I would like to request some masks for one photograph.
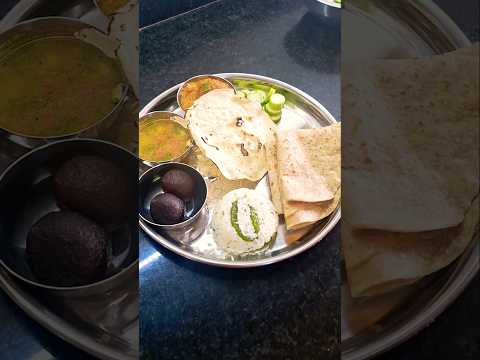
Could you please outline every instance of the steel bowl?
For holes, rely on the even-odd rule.
[[[114,226],[105,226],[111,245],[108,270],[105,279],[88,285],[67,287],[49,285],[38,281],[30,269],[25,251],[27,234],[31,226],[40,218],[48,213],[59,209],[54,196],[52,178],[56,170],[65,160],[77,155],[94,155],[110,160],[126,173],[130,189],[136,189],[137,183],[138,160],[135,155],[116,145],[105,141],[90,139],[69,139],[42,146],[29,152],[10,165],[0,176],[0,235],[0,264],[14,277],[29,285],[52,294],[64,297],[82,297],[106,293],[122,286],[137,274],[138,262],[138,230],[136,220],[136,199],[131,199],[131,212],[129,220]]]
[[[236,93],[236,89],[234,85],[228,80],[218,75],[205,74],[203,75],[198,75],[188,79],[179,86],[177,93],[177,102],[179,107],[184,111],[188,110],[186,109],[185,109],[181,106],[180,97],[181,92],[186,84],[190,82],[205,78],[211,78],[219,80],[230,86],[229,87]]]
[[[184,119],[179,115],[175,113],[167,111],[155,111],[147,113],[139,118],[139,138],[140,136],[140,127],[143,125],[141,124],[150,121],[172,121],[178,124],[187,130],[188,134],[191,134]],[[182,162],[191,152],[195,145],[191,135],[189,135],[191,142],[187,149],[183,153],[176,157],[170,160],[162,161],[154,161],[146,159],[141,159],[143,163],[149,167],[153,167],[167,162]],[[176,120],[178,118],[182,119],[182,121]]]
[[[190,166],[183,163],[171,162],[159,165],[148,170],[139,177],[139,216],[140,220],[148,224],[162,233],[180,242],[188,242],[193,240],[203,233],[208,223],[208,211],[206,206],[208,193],[207,183],[204,178],[197,170]],[[155,196],[164,192],[160,184],[160,180],[163,174],[172,169],[179,169],[188,173],[194,179],[195,187],[193,198],[186,202],[186,211],[187,215],[185,220],[179,223],[169,225],[156,223],[153,219],[150,213],[150,205],[151,201]]]
[[[84,29],[94,29],[100,33],[106,35],[102,31],[94,27],[79,20],[59,17],[47,17],[21,22],[0,34],[0,59],[27,43],[47,37],[73,37],[74,34]],[[30,149],[56,141],[73,138],[82,137],[92,138],[97,137],[103,132],[111,127],[123,108],[126,101],[129,87],[124,74],[122,74],[124,78],[124,87],[117,103],[108,114],[91,125],[79,131],[62,135],[42,137],[40,136],[32,136],[14,132],[8,129],[0,128],[0,136],[22,147]]]

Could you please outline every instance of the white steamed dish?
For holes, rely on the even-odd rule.
[[[253,190],[242,188],[227,193],[217,205],[214,210],[212,225],[215,240],[219,247],[226,252],[232,255],[239,255],[261,249],[267,245],[275,237],[278,225],[278,216],[270,200]]]

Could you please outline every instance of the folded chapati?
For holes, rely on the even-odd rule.
[[[477,46],[427,58],[395,60],[380,60],[344,77],[353,81],[343,84],[345,102],[342,109],[351,126],[345,127],[344,159],[342,171],[344,187],[344,215],[342,229],[342,248],[350,291],[353,297],[379,295],[410,284],[449,265],[465,251],[478,229],[479,203],[479,160],[478,156],[479,134],[479,70]]]
[[[268,143],[267,148],[267,155],[269,171],[269,179],[273,202],[280,213],[284,214],[288,231],[297,230],[309,226],[331,214],[339,204],[341,192],[340,187],[340,136],[341,132],[340,123],[320,128],[283,131],[278,133],[276,143]]]
[[[437,271],[448,265],[464,252],[478,229],[479,203],[477,196],[467,212],[463,222],[457,226],[442,230],[412,233],[404,233],[375,230],[362,230],[354,229],[344,220],[342,227],[342,252],[345,259],[347,276],[351,293],[353,297],[377,295],[414,282],[421,278]]]
[[[283,131],[278,132],[277,137],[278,166],[283,200],[287,202],[293,201],[297,202],[316,203],[332,200],[340,184],[340,123],[320,128]]]
[[[314,224],[330,215],[337,207],[340,201],[341,193],[340,187],[335,194],[333,199],[323,202],[318,203],[290,202],[284,205],[284,215],[286,224],[288,230],[297,230]]]
[[[479,79],[478,46],[427,58],[393,60],[381,60],[367,66],[362,66],[360,75],[353,72],[343,78],[353,80],[343,85],[345,102],[342,110],[351,125],[344,128],[345,137],[343,173],[344,183],[344,215],[354,227],[406,232],[426,231],[456,226],[462,222],[473,198],[478,193],[479,165],[478,151],[479,143]]]

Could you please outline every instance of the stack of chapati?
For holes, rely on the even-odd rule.
[[[427,58],[395,60],[381,60],[362,68],[360,72],[346,70],[344,78],[352,81],[343,84],[344,97],[343,116],[350,123],[345,129],[344,160],[342,170],[344,185],[342,246],[351,293],[354,297],[380,294],[414,282],[448,265],[464,252],[476,231],[478,223],[479,162],[479,60],[477,46]]]
[[[290,241],[296,240],[309,230],[312,225],[331,214],[338,205],[340,198],[340,148],[341,128],[339,123],[325,127],[310,129],[299,129],[277,132],[276,141],[267,144],[267,152],[268,174],[272,196],[272,200],[278,213],[284,214],[286,225],[289,232],[287,236]]]

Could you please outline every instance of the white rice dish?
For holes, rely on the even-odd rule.
[[[254,190],[243,188],[232,191],[226,194],[214,209],[212,227],[215,240],[218,246],[224,251],[232,255],[239,255],[258,250],[266,246],[275,237],[278,225],[278,215],[271,201]]]

